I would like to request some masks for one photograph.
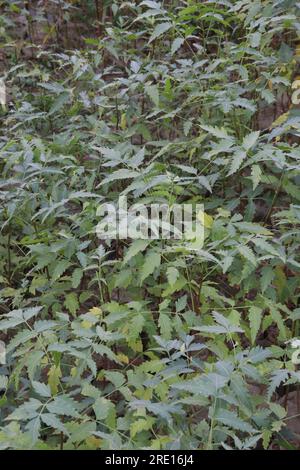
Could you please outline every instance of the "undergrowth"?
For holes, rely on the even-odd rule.
[[[300,414],[299,374],[290,341],[299,335],[299,252],[300,196],[299,107],[290,101],[299,66],[299,3],[291,0],[122,2],[57,1],[0,1],[1,76],[7,90],[7,101],[0,111],[0,222],[0,338],[6,346],[6,360],[0,369],[0,449],[213,449],[298,448],[300,429],[295,426]],[[100,203],[117,201],[119,195],[126,195],[130,203],[204,204],[205,239],[202,247],[189,240],[100,240],[95,233]]]

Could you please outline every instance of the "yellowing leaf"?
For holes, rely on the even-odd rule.
[[[204,227],[209,229],[212,227],[214,219],[211,216],[206,213],[202,211],[199,211],[197,215],[198,218],[203,225]]]
[[[170,437],[166,436],[162,436],[156,439],[153,439],[151,444],[150,449],[155,450],[160,450],[165,448],[165,444],[167,444],[170,442],[172,442],[172,440]]]
[[[96,307],[94,307],[89,310],[89,313],[97,317],[102,317],[102,313],[103,313],[101,309],[102,308]]]
[[[85,329],[90,329],[92,327],[92,323],[87,320],[85,320],[81,322],[81,327]]]
[[[143,400],[151,400],[153,395],[153,389],[150,387],[147,388],[139,390],[135,390],[137,391],[134,393],[134,395]]]
[[[300,88],[300,79],[296,79],[292,84],[292,89],[296,89]]]
[[[127,126],[126,114],[124,112],[121,117],[121,121],[120,125],[122,130],[125,130]]]
[[[133,351],[138,352],[143,352],[143,346],[142,341],[138,340],[134,341],[132,341],[128,342],[128,344],[131,348]]]
[[[48,384],[50,387],[51,393],[52,395],[56,395],[58,392],[58,387],[60,383],[60,379],[62,376],[60,366],[53,365],[48,372]]]
[[[142,431],[145,431],[150,430],[155,421],[155,418],[151,417],[147,417],[147,419],[139,419],[133,422],[130,426],[130,432],[131,438],[135,437],[135,435]]]
[[[92,450],[99,449],[101,445],[102,441],[101,439],[97,438],[94,436],[89,436],[85,441],[88,448]]]
[[[278,432],[282,429],[281,428],[285,426],[285,423],[281,421],[277,420],[279,421],[274,421],[272,424],[272,431],[274,432]]]
[[[117,356],[117,357],[121,362],[125,364],[129,364],[129,359],[126,355],[122,353],[118,353]]]
[[[285,113],[281,115],[273,122],[271,127],[273,128],[279,126],[285,122],[287,120],[288,116],[289,113]]]

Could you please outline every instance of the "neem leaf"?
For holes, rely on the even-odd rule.
[[[51,391],[49,386],[43,383],[35,381],[33,381],[32,384],[35,391],[40,396],[48,398],[51,397]]]
[[[133,257],[139,253],[144,251],[147,246],[151,243],[151,240],[137,239],[138,240],[134,240],[134,241],[128,249],[124,258],[124,264],[129,262]]]
[[[251,132],[251,133],[244,137],[242,144],[243,148],[247,151],[253,147],[257,141],[260,134],[259,130],[254,132]]]
[[[262,314],[263,310],[260,308],[255,306],[251,306],[249,310],[249,315],[250,331],[251,341],[253,345],[255,342],[256,337],[259,330],[262,318]]]
[[[149,40],[149,44],[159,37],[167,31],[172,27],[172,23],[170,23],[166,22],[168,23],[163,23],[157,24]]]
[[[157,107],[159,107],[159,91],[157,85],[146,85],[145,87],[145,91],[148,95],[155,105]]]
[[[175,38],[172,44],[171,49],[171,55],[174,55],[180,47],[181,47],[185,40],[184,38],[178,37],[179,38]]]
[[[53,414],[49,413],[45,413],[41,415],[41,420],[48,426],[54,429],[59,431],[68,436],[69,436],[69,432],[68,431],[61,421]]]
[[[155,269],[159,267],[161,263],[161,254],[155,251],[149,251],[146,256],[145,259],[141,272],[141,281],[140,279],[141,285],[145,279],[155,271]]]

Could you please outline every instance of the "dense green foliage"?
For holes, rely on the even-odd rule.
[[[299,385],[300,374],[291,358],[293,350],[289,341],[300,334],[299,282],[300,194],[299,108],[290,101],[299,62],[300,6],[294,0],[148,1],[31,1],[1,1],[0,6],[1,75],[7,87],[7,105],[0,110],[1,127],[0,136],[0,338],[6,345],[6,364],[0,365],[0,448],[35,449],[209,449],[298,448],[300,431],[291,426],[300,414]],[[205,203],[205,243],[200,249],[192,241],[124,240],[104,244],[95,234],[100,202],[116,200],[123,193],[132,202]],[[295,402],[292,414],[288,408],[291,398]]]

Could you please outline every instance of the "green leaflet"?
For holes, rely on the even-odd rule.
[[[165,2],[148,0],[133,2],[79,2],[69,0],[48,2],[41,0],[23,8],[23,2],[1,2],[1,53],[5,59],[5,70],[0,78],[0,408],[0,449],[33,450],[137,450],[164,451],[280,449],[300,447],[292,411],[300,377],[296,362],[299,334],[300,214],[299,113],[294,99],[299,97],[298,60],[299,3],[290,1],[238,2]],[[155,238],[136,238],[132,231],[102,237],[98,225],[116,214],[103,209],[126,206],[131,214],[129,229],[134,227],[134,209],[144,206],[143,223],[155,204],[168,209],[164,226],[181,224],[173,210],[188,206],[203,230],[199,241],[188,236],[163,238],[156,219]],[[46,24],[55,17],[55,29]]]
[[[257,335],[260,328],[262,317],[263,311],[262,309],[258,307],[252,306],[249,310],[249,315],[250,335],[252,344],[255,344],[255,340]]]
[[[149,40],[149,43],[153,42],[156,39],[162,35],[166,32],[172,27],[172,23],[159,23],[161,24],[157,24]]]
[[[159,267],[161,263],[161,254],[153,251],[148,251],[146,257],[145,255],[145,260],[143,265],[141,269],[141,281],[140,279],[141,285],[145,279],[155,271],[155,269]]]

